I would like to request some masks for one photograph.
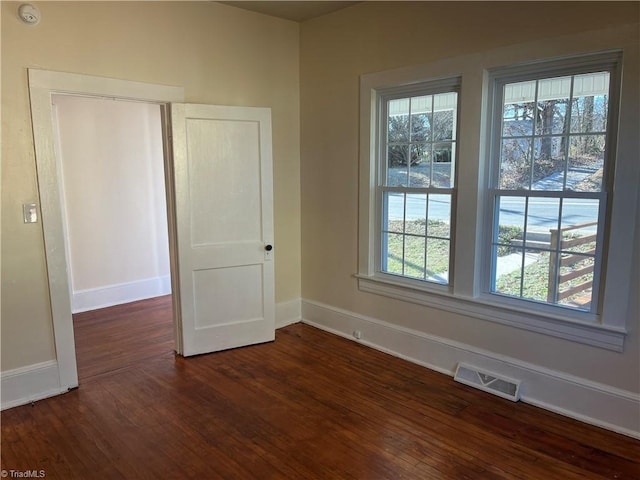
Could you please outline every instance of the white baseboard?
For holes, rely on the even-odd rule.
[[[548,410],[635,438],[640,438],[640,395],[497,354],[447,339],[430,335],[320,303],[302,299],[302,322],[322,329],[453,377],[457,363],[462,362],[521,381],[521,400]],[[357,341],[352,334],[358,329],[362,337]]]
[[[78,313],[136,301],[160,296],[170,294],[171,292],[171,281],[169,275],[157,277],[136,281],[96,288],[74,291],[72,295],[72,313]]]
[[[275,325],[276,329],[300,322],[301,318],[301,299],[299,298],[290,301],[277,303],[276,305],[275,318]]]
[[[64,393],[61,389],[58,374],[58,366],[56,361],[53,360],[3,372],[0,377],[0,409],[4,410],[10,408]]]

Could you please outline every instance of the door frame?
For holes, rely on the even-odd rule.
[[[93,76],[35,69],[28,69],[28,78],[41,218],[44,237],[46,264],[60,392],[78,387],[77,365],[71,305],[71,293],[61,197],[61,179],[54,146],[54,129],[51,95],[56,94],[99,97],[159,104],[161,109],[167,215],[169,238],[171,281],[173,297],[173,315],[176,351],[182,354],[179,281],[178,283],[176,217],[170,125],[170,103],[184,103],[184,88]]]

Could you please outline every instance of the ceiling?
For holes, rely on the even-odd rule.
[[[305,21],[317,17],[342,9],[360,2],[356,1],[246,1],[242,0],[240,1],[221,1],[220,3],[268,15],[298,22]]]

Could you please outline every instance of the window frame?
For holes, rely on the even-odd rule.
[[[640,165],[637,161],[636,130],[639,122],[634,108],[638,103],[632,84],[638,79],[637,62],[632,61],[638,50],[638,46],[613,32],[610,37],[593,41],[592,53],[573,50],[569,44],[564,48],[531,48],[526,52],[518,47],[442,59],[420,65],[360,75],[358,267],[354,275],[359,291],[428,307],[424,312],[426,322],[439,310],[618,352],[623,351],[627,322],[632,300],[631,283],[633,272],[629,259],[634,251],[634,232],[637,225],[628,217],[635,218],[637,207],[637,184],[640,179]],[[595,321],[557,307],[532,309],[529,302],[496,301],[496,295],[488,295],[483,289],[486,271],[483,247],[486,243],[485,223],[489,214],[486,208],[489,150],[488,134],[492,121],[490,75],[518,68],[521,73],[527,69],[536,70],[555,62],[559,65],[601,63],[602,58],[614,56],[620,59],[622,54],[633,62],[623,84],[615,82],[619,90],[620,108],[616,117],[620,116],[617,137],[608,144],[616,150],[616,175],[613,179],[616,197],[608,202],[610,229],[615,233],[609,240],[607,263],[607,278],[610,288],[603,290],[602,313]],[[456,200],[455,214],[456,224],[454,283],[447,288],[440,285],[417,285],[400,277],[392,278],[376,273],[375,264],[377,227],[376,194],[376,129],[379,121],[377,108],[380,92],[393,87],[411,86],[420,83],[459,76],[461,84],[458,100],[458,118]],[[619,62],[620,76],[624,64]]]
[[[392,282],[400,282],[421,289],[440,291],[450,291],[452,287],[454,278],[455,234],[455,224],[458,160],[459,117],[460,111],[459,105],[461,77],[455,76],[448,78],[424,81],[408,85],[404,85],[378,89],[376,93],[375,106],[376,114],[374,141],[375,145],[375,229],[377,233],[374,243],[375,258],[373,264],[375,275]],[[388,116],[387,103],[392,100],[402,99],[422,96],[442,94],[443,93],[457,93],[455,133],[452,142],[456,144],[454,157],[452,161],[452,184],[449,188],[437,187],[402,187],[386,185],[388,166],[386,151],[387,143],[387,122]],[[449,275],[447,283],[441,283],[428,280],[422,280],[414,277],[387,272],[382,269],[383,263],[383,235],[385,192],[399,192],[405,194],[419,194],[424,193],[428,199],[430,195],[439,194],[446,194],[451,195],[449,245]],[[431,141],[431,145],[437,142]]]
[[[502,305],[529,308],[542,314],[565,316],[572,319],[594,323],[602,323],[603,318],[608,252],[611,227],[611,220],[619,112],[622,58],[620,51],[581,55],[569,58],[545,60],[529,64],[498,67],[488,71],[487,152],[485,165],[486,187],[486,198],[482,248],[485,253],[480,275],[481,298]],[[605,71],[610,74],[609,85],[609,107],[607,120],[605,161],[602,189],[597,195],[583,195],[579,192],[573,192],[569,195],[562,191],[530,191],[500,189],[498,185],[500,168],[499,164],[504,86],[511,83],[542,80],[554,77],[574,76]],[[558,305],[512,297],[491,291],[493,270],[491,248],[494,230],[498,221],[495,210],[495,200],[500,197],[523,196],[527,198],[548,197],[554,198],[579,197],[597,197],[600,202],[598,216],[598,237],[599,251],[595,259],[594,286],[594,299],[597,305],[588,312],[577,310]]]

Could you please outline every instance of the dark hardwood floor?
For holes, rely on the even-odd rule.
[[[173,360],[175,347],[171,303],[171,295],[73,315],[78,371],[78,375],[81,385],[97,376],[112,373],[119,370],[137,366],[146,361],[161,358]]]
[[[640,479],[640,442],[521,403],[513,403],[456,383],[451,378],[299,323],[277,331],[275,342],[186,359],[174,356],[170,296],[78,315],[75,319],[80,389],[1,413],[1,468],[8,471],[44,470],[47,479],[396,479]]]

